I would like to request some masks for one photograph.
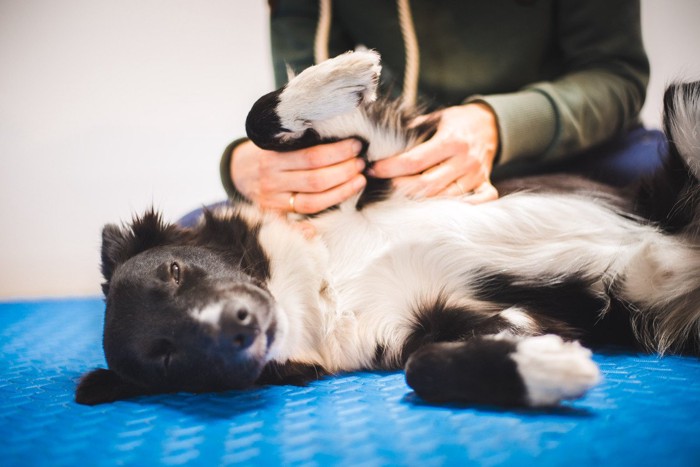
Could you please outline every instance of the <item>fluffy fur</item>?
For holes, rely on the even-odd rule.
[[[144,394],[179,391],[218,391],[271,383],[299,384],[326,374],[352,370],[405,368],[408,384],[426,401],[545,406],[581,396],[601,379],[585,345],[628,344],[655,352],[697,352],[700,333],[700,255],[698,241],[698,133],[700,84],[671,86],[666,99],[670,151],[666,169],[640,187],[621,192],[584,180],[554,176],[507,182],[498,188],[507,195],[494,202],[474,206],[457,199],[407,199],[380,181],[371,180],[363,194],[310,219],[318,235],[308,240],[284,219],[243,204],[206,213],[199,225],[188,229],[163,223],[157,213],[148,212],[125,227],[107,226],[102,234],[106,305],[104,348],[109,369],[90,372],[80,382],[75,399],[82,404],[96,404]],[[365,140],[369,162],[403,151],[432,135],[436,121],[410,128],[413,112],[374,97],[381,64],[375,52],[347,53],[303,72],[283,88],[259,99],[247,119],[248,134],[260,147],[285,150],[353,136]]]

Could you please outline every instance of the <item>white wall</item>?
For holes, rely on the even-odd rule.
[[[0,297],[99,294],[100,277],[98,272],[100,233],[103,223],[125,220],[153,203],[173,221],[192,208],[225,198],[218,176],[218,159],[226,144],[243,133],[244,118],[255,99],[273,87],[269,55],[266,2],[245,0],[188,1],[184,0],[114,1],[74,0],[0,0],[0,240]]]
[[[697,24],[700,19],[700,0],[642,0],[642,25],[645,46],[651,62],[651,73],[646,104],[642,110],[642,119],[649,127],[661,127],[662,100],[664,89],[669,82],[683,78],[688,79],[700,79],[700,29]]]
[[[125,220],[152,204],[163,210],[171,221],[193,208],[225,197],[218,179],[218,160],[223,147],[242,132],[246,111],[258,96],[272,88],[265,2],[261,0],[213,0],[198,2],[181,0],[117,1],[73,0],[0,0],[0,297],[98,295],[100,280],[98,269],[100,233],[103,223]],[[700,3],[695,0],[644,0],[643,5],[645,38],[653,69],[649,98],[642,117],[653,126],[658,125],[662,87],[669,78],[685,74],[700,76],[700,58],[697,52],[700,34],[694,23],[700,16]]]

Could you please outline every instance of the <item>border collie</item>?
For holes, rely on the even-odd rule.
[[[700,331],[700,83],[670,86],[665,96],[665,129],[670,142],[664,170],[641,186],[624,191],[573,178],[554,175],[517,180],[500,186],[500,200],[473,206],[459,199],[407,199],[382,180],[370,180],[363,194],[309,219],[317,234],[308,239],[286,219],[245,204],[207,211],[196,227],[185,228],[165,223],[151,210],[125,226],[108,225],[103,229],[102,263],[106,308],[103,345],[108,368],[91,371],[80,380],[75,399],[82,404],[98,404],[140,395],[181,391],[212,392],[269,384],[301,384],[331,373],[374,369],[405,369],[407,383],[424,401],[515,406],[549,406],[581,396],[601,379],[587,346],[624,344],[652,352],[698,354]],[[432,136],[437,121],[409,126],[416,112],[375,96],[380,67],[376,52],[350,52],[305,70],[279,90],[262,97],[251,109],[246,125],[249,137],[261,148],[289,150],[349,137],[362,139],[369,162],[406,150]]]

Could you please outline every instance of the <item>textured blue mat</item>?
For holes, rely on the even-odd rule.
[[[90,408],[73,403],[73,392],[78,377],[88,369],[105,365],[101,350],[102,301],[95,299],[0,304],[0,465],[151,465],[155,464],[346,465],[529,465],[536,461],[538,465],[656,465],[673,466],[700,465],[700,361],[691,358],[596,354],[606,381],[582,400],[552,411],[514,411],[469,407],[433,407],[422,404],[405,384],[401,373],[361,373],[329,378],[304,388],[273,387],[211,395],[183,394],[143,398]]]

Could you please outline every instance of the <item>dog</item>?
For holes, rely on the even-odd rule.
[[[96,369],[83,376],[76,389],[76,402],[91,405],[156,393],[224,391],[268,384],[304,384],[326,375],[359,370],[405,370],[407,384],[426,402],[545,407],[582,396],[602,378],[588,347],[620,344],[655,353],[699,353],[700,323],[700,82],[670,86],[665,95],[665,128],[670,143],[664,169],[641,185],[623,190],[560,175],[514,180],[498,187],[504,197],[476,206],[454,198],[409,199],[391,188],[389,182],[369,178],[364,193],[308,219],[317,233],[309,239],[285,219],[244,203],[206,211],[198,224],[190,229],[167,223],[152,208],[126,226],[105,225],[102,237],[102,267],[106,304],[103,343],[108,369]],[[245,122],[248,135],[260,148],[291,150],[349,137],[362,139],[369,162],[403,151],[431,137],[438,122],[434,119],[412,127],[415,111],[376,96],[381,57],[374,51],[358,51],[341,55],[303,71],[281,89],[259,98]]]

